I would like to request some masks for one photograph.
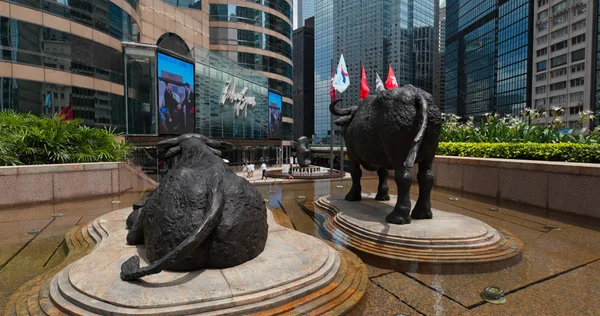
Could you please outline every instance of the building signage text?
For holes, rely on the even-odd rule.
[[[250,97],[244,96],[249,88],[245,87],[238,93],[235,92],[236,83],[231,84],[231,82],[227,81],[222,91],[220,102],[221,105],[224,105],[228,101],[234,104],[235,117],[239,116],[240,111],[243,110],[244,112],[244,120],[247,116],[247,108],[250,107],[254,108],[256,105],[256,101],[255,97]]]

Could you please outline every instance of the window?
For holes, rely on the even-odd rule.
[[[558,25],[563,23],[567,21],[568,19],[568,11],[555,17],[553,21],[553,25]]]
[[[550,104],[552,105],[561,103],[565,103],[566,101],[566,95],[561,95],[559,96],[551,97],[550,100]]]
[[[538,74],[536,77],[536,81],[542,81],[546,80],[546,73],[541,73],[543,74]]]
[[[547,29],[548,24],[546,21],[545,23],[539,24],[538,27],[538,31],[540,32]]]
[[[566,64],[568,60],[568,54],[563,54],[565,55],[558,56],[551,59],[551,66],[552,68]]]
[[[536,87],[536,94],[542,94],[546,92],[546,86],[539,86],[541,87]]]
[[[546,99],[544,98],[542,99],[536,99],[535,102],[535,106],[536,108],[545,106],[546,102]]]
[[[579,92],[575,93],[571,93],[570,96],[570,100],[571,102],[576,101],[583,101],[584,97],[584,93],[582,92]]]
[[[572,45],[575,45],[580,43],[585,42],[586,38],[586,33],[583,33],[583,34],[576,36],[571,39],[572,43]]]
[[[548,50],[547,47],[545,48],[543,48],[539,50],[537,50],[537,57],[538,57],[542,56],[547,55]]]
[[[587,4],[583,4],[581,5],[576,7],[572,10],[573,12],[573,16],[578,16],[586,12],[586,10]]]
[[[570,107],[569,110],[569,112],[571,115],[578,114],[578,113],[583,111],[583,107],[582,105],[580,106]]]
[[[538,62],[537,65],[537,72],[542,71],[547,69],[547,62],[545,59],[544,61]]]
[[[547,4],[548,4],[548,0],[538,0],[537,3],[538,3],[538,7],[543,6]]]
[[[538,14],[538,20],[546,19],[548,16],[548,10],[544,10],[539,13]]]
[[[581,78],[572,79],[570,82],[570,86],[573,87],[582,86],[584,83],[584,79],[583,77]]]
[[[559,82],[552,84],[550,84],[550,91],[554,91],[559,90],[566,89],[567,85],[566,81],[561,81],[563,82]]]
[[[571,57],[572,62],[578,61],[584,59],[585,59],[585,48],[578,50],[571,53],[572,54]]]
[[[547,35],[544,35],[538,38],[537,39],[537,43],[538,45],[542,45],[546,43],[547,43]]]
[[[555,44],[551,45],[551,52],[554,52],[558,50],[563,49],[567,47],[568,47],[568,40],[564,40],[564,41],[559,42]]]
[[[567,1],[565,0],[553,6],[552,7],[552,14],[554,14],[566,8],[567,8]]]
[[[579,21],[573,24],[572,25],[572,31],[576,31],[582,29],[584,29],[586,26],[586,19]]]
[[[581,64],[573,65],[571,67],[571,73],[574,73],[582,71],[585,69],[585,63],[579,63]]]
[[[567,73],[567,68],[565,67],[566,68],[562,68],[555,70],[551,71],[551,78],[553,78],[564,75]]]
[[[554,39],[559,38],[568,34],[568,27],[564,27],[560,29],[552,32],[551,35],[551,39]]]

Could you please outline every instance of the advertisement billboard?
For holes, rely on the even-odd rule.
[[[268,122],[269,126],[269,138],[274,139],[282,139],[282,96],[272,92],[268,93],[269,114],[269,118]]]
[[[177,135],[195,132],[195,110],[194,77],[194,64],[170,56],[159,52],[157,56],[158,82],[158,102],[159,124],[159,134],[168,135]]]

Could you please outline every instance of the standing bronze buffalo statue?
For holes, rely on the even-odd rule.
[[[335,105],[342,100],[336,100],[330,104],[330,113],[340,117],[334,122],[341,127],[341,132],[346,142],[350,161],[349,165],[352,178],[352,186],[345,199],[349,201],[361,200],[361,188],[360,179],[362,175],[361,166],[370,171],[377,171],[379,182],[376,200],[389,200],[387,181],[388,169],[393,169],[398,192],[398,199],[393,211],[385,217],[387,222],[395,224],[408,224],[412,219],[432,219],[430,194],[434,181],[432,165],[439,141],[442,117],[430,94],[411,85],[381,92],[374,96],[370,96],[355,106],[345,109],[337,109]],[[420,166],[417,177],[419,186],[419,196],[411,215],[410,189],[412,182],[411,169],[416,162]]]
[[[220,157],[220,150],[228,150],[232,148],[231,144],[213,140],[198,134],[186,134],[181,136],[158,143],[158,147],[166,147],[165,160],[179,155],[179,160],[161,181],[158,187],[143,200],[135,203],[134,210],[127,219],[127,243],[131,245],[145,244],[147,257],[151,264],[140,269],[140,258],[135,255],[121,265],[121,279],[128,281],[165,270],[188,271],[206,268],[226,268],[238,265],[254,258],[263,251],[266,243],[268,230],[266,207],[260,194],[253,185],[233,172]]]

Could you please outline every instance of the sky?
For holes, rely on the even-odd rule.
[[[183,77],[183,83],[189,83],[193,88],[194,84],[194,77],[193,64],[180,60],[164,54],[158,53],[158,76],[160,77],[163,70],[176,75]]]

